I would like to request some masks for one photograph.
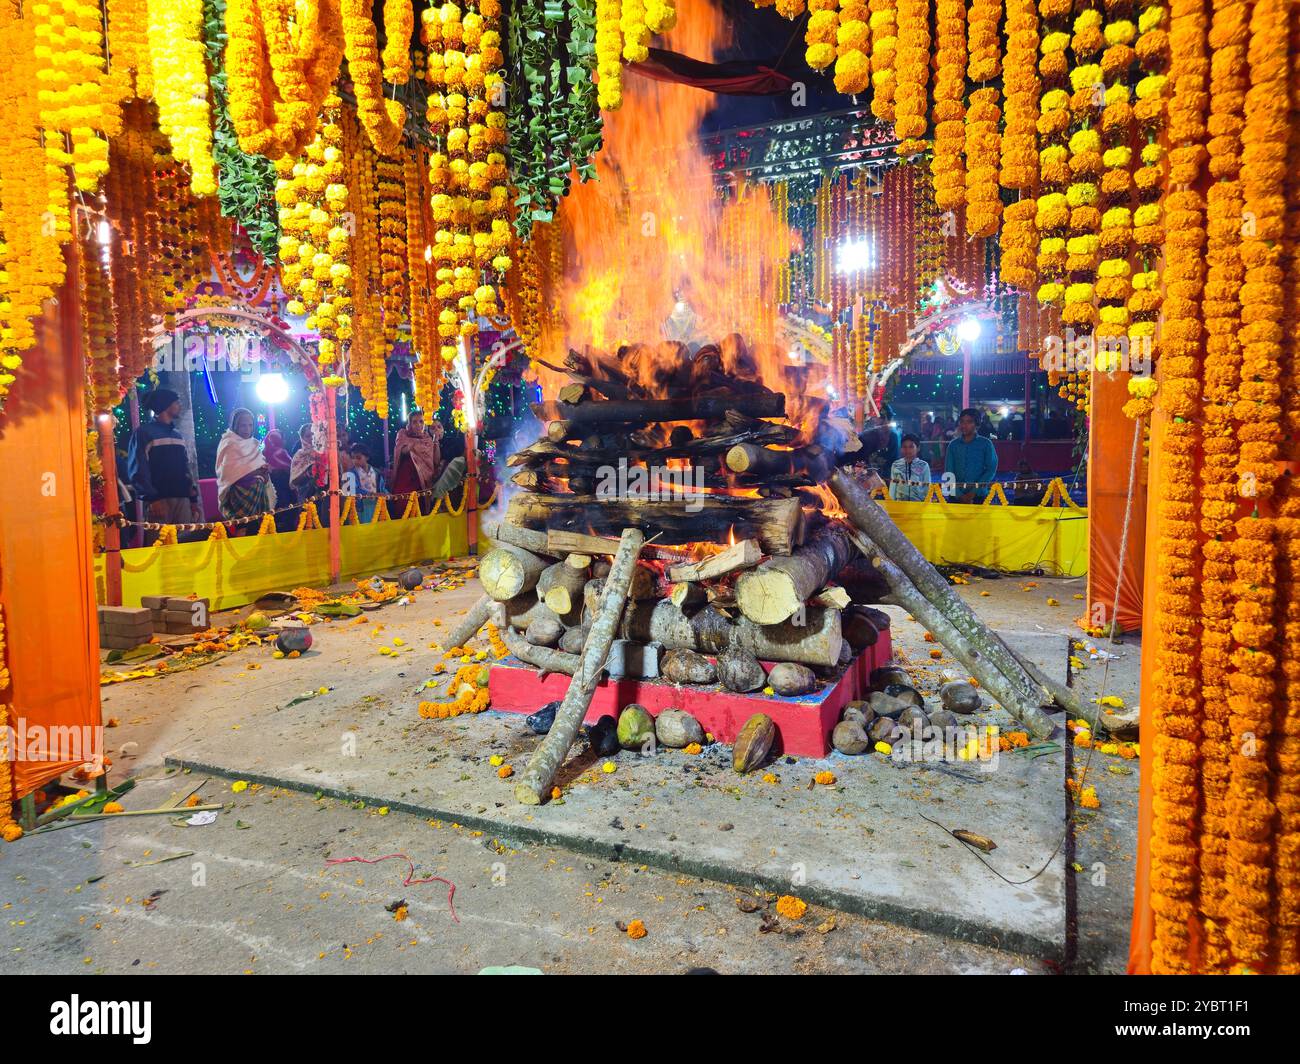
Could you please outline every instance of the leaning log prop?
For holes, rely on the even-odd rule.
[[[545,672],[563,674],[572,676],[580,666],[580,659],[577,655],[546,647],[535,646],[509,627],[502,630],[503,639],[512,656]]]
[[[838,470],[830,477],[830,486],[851,520],[879,549],[882,555],[898,567],[918,592],[938,610],[966,643],[984,656],[996,670],[1006,678],[1022,702],[1049,706],[1055,699],[1052,691],[1034,679],[998,635],[986,626],[963,599],[954,592],[948,582],[901,531],[884,510],[856,480],[842,470]]]
[[[488,620],[493,599],[485,593],[473,604],[462,621],[450,634],[446,649],[464,647],[470,640],[474,638]]]
[[[980,640],[981,646],[972,643],[955,627],[944,613],[921,593],[902,570],[884,555],[880,547],[858,529],[853,540],[881,573],[888,584],[892,603],[902,607],[935,636],[936,640],[959,660],[1000,705],[1025,725],[1029,732],[1039,739],[1048,738],[1054,731],[1054,723],[1037,704],[1027,700],[981,651],[987,640]]]
[[[619,548],[607,577],[580,659],[580,665],[571,682],[549,732],[535,751],[522,778],[515,788],[516,799],[526,805],[539,805],[549,794],[555,777],[576,737],[599,681],[622,615],[639,553],[644,541],[644,533],[635,527],[622,531]]]

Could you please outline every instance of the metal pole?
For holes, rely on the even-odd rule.
[[[334,386],[326,386],[328,467],[329,471],[329,495],[328,500],[330,574],[331,584],[339,583],[341,572],[340,533],[339,525],[340,515],[340,484],[336,413],[337,392]]]
[[[134,546],[142,546],[144,538],[143,529],[139,526],[145,520],[145,505],[143,499],[135,493],[133,506],[135,519],[138,523],[132,534]],[[139,393],[133,382],[128,391],[130,420],[132,434],[140,425],[140,412]]]
[[[120,513],[114,432],[115,420],[110,412],[102,412],[96,418],[104,480],[104,515],[107,519],[104,535],[106,604],[112,606],[122,606],[122,589],[121,530],[116,520]]]

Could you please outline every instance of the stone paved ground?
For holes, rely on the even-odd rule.
[[[161,816],[71,828],[0,849],[0,952],[12,970],[305,971],[476,971],[486,964],[521,963],[552,971],[676,971],[703,964],[725,971],[1053,971],[1054,963],[838,912],[834,929],[819,934],[831,911],[815,907],[800,922],[774,921],[785,933],[762,930],[764,910],[742,913],[735,899],[753,891],[537,844],[507,845],[470,827],[374,810],[264,786],[232,796],[228,780],[212,779],[202,793],[232,804],[211,827],[182,827]],[[146,778],[127,805],[147,808],[202,778],[165,773],[161,760],[168,751],[239,737],[241,708],[250,718],[308,688],[330,661],[270,662],[265,651],[247,650],[200,670],[163,680],[140,680],[106,689],[105,712],[123,722],[107,734],[118,768]],[[1128,776],[1106,771],[1116,760],[1097,756],[1090,777],[1103,799],[1100,811],[1080,814],[1065,841],[1067,892],[1075,914],[1062,930],[1062,957],[1077,945],[1076,968],[1122,971],[1130,906],[1138,762],[1117,764]],[[409,607],[391,607],[344,632],[354,646],[332,668],[367,686],[377,717],[412,714],[437,620],[453,621],[476,594],[472,583],[458,590],[422,594]],[[993,625],[1020,631],[1067,632],[1079,581],[976,580],[960,590]],[[440,885],[401,887],[405,864],[324,866],[325,856],[377,855],[410,852],[424,873],[443,874],[457,883],[459,924],[451,923]],[[945,663],[931,663],[919,628],[902,618],[895,625],[895,645],[924,685]],[[1136,704],[1137,647],[1113,650],[1106,690]],[[631,768],[617,787],[590,786],[582,799],[623,813]],[[1104,669],[1084,655],[1074,682],[1095,698]],[[406,629],[413,635],[395,657],[380,656],[376,648]],[[633,943],[615,924],[643,918],[651,934]],[[125,866],[187,850],[196,855],[159,865]],[[405,897],[409,918],[398,923],[383,907]],[[806,774],[802,765],[784,769],[783,780]],[[448,722],[425,722],[434,737]],[[420,786],[399,778],[397,792]]]

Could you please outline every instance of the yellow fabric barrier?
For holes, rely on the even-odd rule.
[[[966,505],[942,503],[882,501],[884,507],[903,532],[933,564],[973,565],[1011,571],[1042,567],[1047,573],[1079,577],[1088,571],[1088,519],[1086,510],[1067,507],[1039,506]]]
[[[196,596],[209,598],[213,609],[226,609],[250,603],[269,591],[287,591],[300,586],[321,586],[329,583],[329,530],[313,529],[294,532],[122,550],[123,605],[134,606],[146,595]],[[341,572],[344,579],[358,577],[427,559],[442,559],[467,552],[467,534],[465,517],[439,513],[416,518],[340,527]],[[105,602],[103,555],[94,560],[98,601]]]

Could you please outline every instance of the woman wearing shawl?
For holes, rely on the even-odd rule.
[[[397,433],[393,461],[392,492],[399,497],[392,500],[394,507],[398,508],[397,517],[404,510],[406,497],[413,491],[425,491],[433,486],[441,467],[441,454],[438,442],[425,428],[422,411],[415,410],[410,413],[406,425]],[[427,513],[433,502],[427,495],[420,498],[421,513]]]
[[[249,410],[241,408],[232,412],[229,429],[220,439],[215,462],[220,510],[224,518],[232,522],[248,522],[275,507],[275,491],[270,479],[271,472],[260,442],[254,436],[254,416]]]
[[[322,455],[313,448],[311,424],[304,424],[299,431],[300,448],[293,454],[289,471],[289,479],[297,502],[301,503],[317,494],[318,488],[317,468]]]

